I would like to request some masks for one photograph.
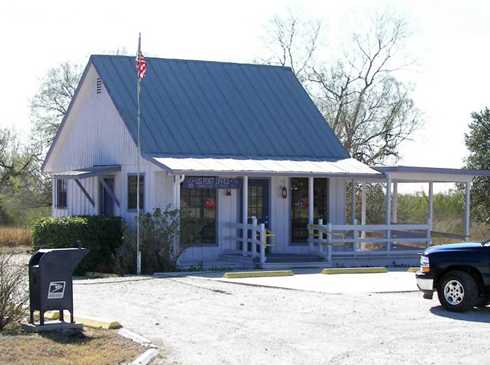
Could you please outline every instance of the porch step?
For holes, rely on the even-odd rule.
[[[273,270],[294,269],[307,269],[316,268],[320,269],[325,268],[330,266],[327,261],[297,261],[293,262],[267,262],[261,267],[265,270]]]
[[[312,262],[310,263],[320,262],[324,262],[325,260],[324,258],[318,255],[304,254],[290,254],[274,253],[267,256],[267,262],[270,263],[305,263]]]
[[[255,268],[256,264],[256,260],[251,257],[247,256],[243,256],[241,252],[237,251],[226,251],[221,255],[219,257],[218,261],[232,265],[229,267],[240,268]]]

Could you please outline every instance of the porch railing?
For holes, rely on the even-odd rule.
[[[266,256],[265,252],[267,243],[267,231],[264,223],[258,224],[256,217],[251,217],[251,224],[235,223],[229,223],[228,226],[237,230],[238,235],[232,238],[237,242],[242,242],[242,252],[243,256],[249,256],[254,258],[258,257],[260,264],[264,264],[266,261]]]
[[[384,254],[389,255],[393,253],[400,254],[414,253],[415,250],[421,250],[420,244],[424,245],[424,248],[429,246],[432,242],[432,226],[430,223],[424,224],[394,224],[372,225],[335,225],[330,223],[326,224],[320,219],[317,224],[309,224],[308,228],[311,246],[318,245],[319,253],[330,261],[332,260],[332,256],[345,254],[362,255]],[[350,250],[345,250],[350,246]]]

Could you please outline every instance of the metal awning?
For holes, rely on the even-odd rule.
[[[56,178],[66,179],[70,179],[74,180],[76,184],[80,189],[84,195],[89,201],[92,206],[95,207],[95,203],[94,199],[85,188],[79,180],[90,177],[108,175],[121,171],[121,165],[97,165],[90,168],[88,168],[52,173],[52,176]],[[99,178],[99,181],[102,185],[104,189],[111,197],[118,206],[120,206],[119,200],[117,198],[114,191],[103,179]]]
[[[426,167],[410,166],[386,166],[384,167],[376,167],[376,170],[386,175],[390,175],[393,182],[440,182],[444,183],[461,182],[471,182],[474,176],[490,176],[490,170],[477,170],[467,169]]]
[[[354,177],[367,177],[382,178],[383,174],[371,168],[363,163],[351,158],[332,161],[292,160],[248,159],[222,158],[188,158],[166,157],[152,157],[152,161],[172,174],[197,175],[210,175],[215,176],[219,175],[234,176],[246,175],[249,176],[270,176],[274,175],[291,176],[331,176]]]
[[[105,175],[121,171],[121,165],[97,165],[90,168],[86,168],[74,170],[53,173],[52,176],[59,178],[68,179],[81,179],[90,177],[97,176]]]

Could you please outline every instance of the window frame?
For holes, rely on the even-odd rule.
[[[206,190],[215,192],[213,197],[215,202],[214,215],[214,225],[213,223],[214,231],[214,235],[213,240],[205,241],[202,238],[202,236],[192,242],[186,242],[182,244],[189,246],[219,246],[219,232],[218,225],[219,213],[218,211],[219,189],[213,188],[209,189],[195,188],[184,188],[181,184],[180,197],[180,201],[181,213],[188,209],[192,210],[197,208],[201,219],[206,219],[205,212],[204,202],[206,197],[199,194],[200,202],[202,206],[194,207],[193,200],[195,203],[196,196],[196,192],[201,192]],[[190,204],[184,204],[183,200],[187,198],[188,196]]]
[[[130,208],[130,178],[133,177],[137,177],[138,173],[129,173],[127,174],[126,185],[126,208],[128,212],[137,212],[137,204],[136,202],[134,208]],[[140,182],[140,211],[144,211],[145,209],[146,189],[146,180],[145,173],[141,173],[139,174],[140,178],[144,178],[143,179],[142,185]],[[136,196],[137,192],[134,192],[135,196]]]
[[[55,178],[56,183],[55,184],[55,192],[56,190],[55,199],[55,208],[58,209],[67,209],[68,207],[68,181],[67,179],[59,178]],[[64,186],[64,192],[62,189]],[[63,196],[60,195],[63,194]]]

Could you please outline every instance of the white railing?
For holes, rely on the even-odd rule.
[[[318,245],[319,253],[330,261],[333,255],[349,253],[356,255],[384,254],[389,255],[393,253],[393,244],[424,244],[427,248],[432,242],[432,226],[430,223],[424,224],[395,224],[373,225],[334,225],[330,223],[325,225],[321,219],[315,224],[310,224],[308,227],[310,242],[314,245]],[[415,249],[422,248],[417,246],[412,249],[396,249],[396,254],[413,253]],[[335,247],[344,247],[351,244],[353,248],[349,251],[342,250],[337,252],[332,249]],[[385,249],[370,249],[365,247],[369,244],[382,244]],[[382,233],[381,237],[368,236],[368,233]],[[403,237],[400,233],[412,234],[412,236]]]
[[[251,224],[235,223],[229,223],[228,226],[237,230],[241,230],[241,237],[232,237],[237,242],[242,242],[242,252],[243,256],[258,257],[260,264],[264,264],[266,261],[265,251],[267,243],[267,231],[264,223],[258,224],[256,217],[251,217]],[[250,248],[248,247],[250,242]]]

